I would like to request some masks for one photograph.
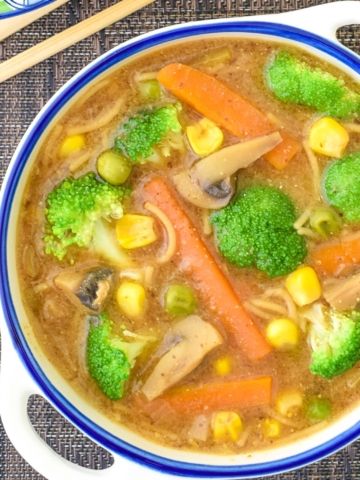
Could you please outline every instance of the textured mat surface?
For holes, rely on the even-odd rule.
[[[319,0],[158,0],[155,4],[74,46],[0,86],[0,182],[3,177],[8,163],[18,143],[34,116],[61,85],[97,56],[123,41],[142,33],[163,26],[190,20],[288,11],[327,2]],[[29,402],[29,415],[39,434],[57,451],[72,461],[90,468],[106,468],[111,462],[111,456],[87,440],[60,416],[40,397],[32,397]],[[0,44],[0,61],[4,60],[42,40],[111,4],[113,0],[73,0],[66,5]],[[360,476],[360,441],[335,455],[316,464],[298,471],[271,478],[289,480],[358,480]],[[8,440],[0,422],[0,480],[39,480],[43,478],[31,469],[17,453]],[[347,26],[341,29],[338,34],[341,41],[360,54],[360,28]]]

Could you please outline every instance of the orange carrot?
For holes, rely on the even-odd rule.
[[[281,136],[283,141],[272,150],[264,155],[264,158],[275,168],[279,170],[283,170],[288,164],[289,160],[299,153],[301,146],[299,142],[287,134],[282,132],[281,131]]]
[[[183,64],[175,63],[166,66],[160,70],[157,77],[160,83],[166,87],[173,94],[208,118],[240,138],[246,138],[269,134],[274,131],[274,127],[265,115],[245,99],[215,78],[192,67]]]
[[[142,408],[151,415],[154,412],[172,411],[182,415],[191,414],[195,414],[220,410],[256,407],[266,405],[270,405],[272,393],[272,377],[258,377],[260,378],[242,379],[212,383],[199,386],[190,386],[177,388],[150,402],[141,404]]]
[[[312,255],[312,259],[315,267],[319,272],[325,275],[335,275],[339,274],[351,266],[360,264],[360,235],[351,235],[353,236],[344,237],[334,241],[319,245],[314,251]]]
[[[177,97],[220,126],[242,139],[247,139],[271,133],[276,129],[265,114],[260,111],[247,100],[215,78],[189,66],[177,62],[166,66],[159,71],[157,78],[161,84]],[[276,148],[269,161],[276,168],[283,169],[300,148],[299,143],[294,139],[286,135],[282,143]]]
[[[243,307],[234,289],[199,235],[191,221],[177,199],[174,192],[162,177],[156,177],[143,186],[146,197],[166,214],[171,222],[177,235],[177,252],[176,257],[180,270],[188,274],[205,303],[215,314],[223,324],[229,335],[251,360],[260,359],[272,350],[249,315]]]

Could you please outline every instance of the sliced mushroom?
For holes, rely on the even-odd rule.
[[[173,177],[173,181],[180,195],[194,205],[201,208],[212,209],[220,209],[228,204],[234,192],[233,186],[228,179],[227,184],[228,196],[220,198],[212,195],[201,189],[196,179],[192,175],[189,169],[178,174]],[[222,191],[225,191],[224,186]]]
[[[204,187],[204,191],[211,196],[215,198],[221,199],[226,198],[233,193],[233,189],[228,178],[223,180],[209,185]]]
[[[174,175],[173,180],[177,189],[181,195],[191,203],[201,208],[212,209],[218,209],[227,205],[232,197],[234,190],[230,177],[240,169],[248,167],[260,157],[277,146],[282,140],[281,136],[278,131],[267,135],[263,136],[244,142],[232,145],[214,153],[196,163],[191,169],[183,171],[178,174]]]
[[[161,358],[144,384],[142,388],[142,392],[150,401],[162,394],[163,392],[175,384],[187,375],[199,365],[206,354],[223,342],[222,337],[212,325],[204,321],[199,316],[193,315],[176,323],[169,331],[165,337],[163,343],[159,348]]]
[[[65,291],[65,292],[75,294],[78,290],[83,280],[86,273],[72,270],[67,270],[62,272],[54,278],[54,282],[57,287]]]
[[[67,271],[60,273],[54,280],[55,285],[63,290],[74,299],[78,299],[85,307],[93,311],[98,312],[101,310],[111,290],[113,282],[113,271],[108,268],[100,268],[95,270],[85,272]]]
[[[337,279],[333,279],[324,283],[323,288],[323,293],[326,300],[333,308],[340,311],[351,310],[356,308],[360,303],[360,273],[356,274],[346,278]]]
[[[208,439],[210,430],[210,416],[202,415],[197,415],[194,419],[187,433],[188,439],[197,441],[204,442]]]
[[[240,169],[247,168],[259,158],[266,153],[270,151],[278,145],[283,140],[279,132],[275,132],[268,135],[261,136],[244,142],[238,143],[222,149],[197,162],[192,169],[192,174],[202,188],[210,186],[230,177]]]

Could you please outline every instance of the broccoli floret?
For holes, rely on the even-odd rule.
[[[48,195],[45,215],[47,220],[46,233],[44,239],[46,254],[52,254],[61,261],[66,254],[68,248],[72,245],[83,247],[88,247],[92,239],[96,222],[101,219],[118,218],[123,215],[122,200],[129,190],[123,187],[117,187],[98,181],[93,173],[89,173],[78,178],[67,178],[61,183]]]
[[[271,277],[281,276],[292,272],[304,259],[307,253],[305,241],[293,228],[293,224],[296,218],[294,205],[286,195],[276,188],[268,186],[253,186],[243,189],[229,205],[211,216],[211,221],[214,225],[219,250],[228,261],[240,267],[248,267],[255,266],[260,270],[266,273]]]
[[[346,221],[353,223],[360,222],[360,152],[355,152],[339,160],[335,161],[329,165],[325,172],[323,180],[323,190],[324,196],[329,204],[339,209]]]
[[[138,341],[130,343],[112,334],[112,326],[111,321],[106,313],[102,313],[99,317],[90,317],[90,326],[87,341],[86,355],[88,370],[91,377],[95,380],[102,391],[106,396],[112,400],[119,400],[124,394],[124,388],[136,359],[142,352],[147,342],[143,337]]]
[[[156,154],[154,147],[161,145],[162,147],[166,149],[172,146],[176,147],[176,142],[182,143],[174,135],[181,133],[182,129],[178,119],[179,106],[175,105],[166,105],[141,112],[129,119],[123,124],[121,134],[115,141],[115,149],[120,151],[128,157],[131,162],[136,163],[145,163],[150,158]]]
[[[347,87],[342,79],[338,79],[331,74],[319,68],[315,68],[285,51],[280,51],[271,61],[266,70],[266,77],[269,88],[275,95],[279,99],[287,103],[294,103],[314,108],[319,111],[339,118],[350,117],[356,117],[360,115],[360,95]]]
[[[328,379],[341,374],[354,366],[360,359],[360,312],[356,311],[344,312],[340,312],[327,308],[320,304],[315,304],[306,312],[304,312],[304,316],[310,320],[309,341],[312,350],[311,357],[310,371],[314,374]]]

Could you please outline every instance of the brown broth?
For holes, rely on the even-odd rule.
[[[264,87],[263,68],[269,56],[277,49],[278,45],[256,41],[219,38],[192,42],[162,49],[142,56],[113,72],[91,97],[87,93],[64,114],[45,140],[33,166],[23,198],[18,227],[17,249],[19,274],[23,293],[23,300],[36,336],[48,358],[72,386],[111,418],[160,443],[181,448],[198,449],[224,453],[255,449],[272,444],[261,433],[261,420],[269,415],[262,409],[250,409],[240,412],[247,428],[248,439],[244,447],[230,444],[217,445],[210,439],[204,443],[190,440],[187,433],[193,419],[161,414],[154,421],[135,407],[132,394],[137,388],[152,351],[147,352],[138,360],[123,400],[111,401],[104,396],[87,372],[84,354],[87,330],[86,312],[72,303],[53,283],[53,279],[61,270],[69,268],[83,269],[87,266],[106,265],[104,261],[85,251],[76,250],[72,252],[75,264],[72,268],[67,262],[59,262],[43,253],[44,211],[47,193],[69,173],[70,161],[58,158],[57,151],[68,130],[91,121],[92,116],[110,107],[116,99],[123,97],[124,102],[115,118],[100,130],[86,134],[90,152],[88,160],[75,172],[76,176],[95,169],[96,159],[100,152],[111,146],[120,122],[140,107],[134,86],[134,76],[136,72],[156,71],[165,64],[175,60],[190,64],[202,52],[226,45],[232,49],[233,59],[230,64],[208,71],[248,98],[263,111],[271,113],[288,132],[300,140],[307,125],[314,117],[314,112],[306,108],[280,103]],[[274,380],[274,392],[293,386],[308,394],[319,394],[330,399],[333,405],[333,414],[337,415],[358,399],[357,391],[346,386],[350,375],[359,375],[358,367],[347,374],[329,381],[313,376],[308,370],[309,352],[304,335],[299,348],[291,353],[274,352],[265,359],[255,363],[249,361],[235,348],[227,343],[210,353],[198,368],[179,383],[184,384],[208,382],[216,379],[213,366],[214,360],[225,354],[231,355],[233,359],[232,377],[249,377],[270,374]],[[173,262],[157,267],[154,262],[161,241],[150,247],[133,251],[132,255],[138,263],[155,265],[154,283],[148,290],[148,312],[142,320],[132,321],[121,314],[113,297],[105,309],[116,323],[138,333],[157,335],[160,340],[172,321],[162,307],[162,297],[167,284],[174,281],[191,284],[191,280],[179,272]],[[303,151],[283,172],[276,171],[264,160],[260,160],[239,175],[240,186],[261,182],[277,186],[290,195],[299,213],[315,200],[312,176],[306,155]],[[216,252],[212,236],[203,236],[204,240],[228,274],[243,300],[264,291],[267,287],[282,285],[283,279],[270,280],[251,269],[238,269],[225,263]],[[130,180],[134,191],[127,212],[143,213],[141,185],[157,168],[147,165],[136,168]],[[195,159],[192,153],[182,156],[174,156],[168,167],[169,176],[183,165],[188,165]],[[291,425],[283,425],[282,438],[310,425],[300,416],[291,420]],[[355,88],[351,81],[333,67],[294,49],[297,54],[344,79]],[[203,227],[199,209],[182,202],[200,233]],[[198,309],[203,319],[216,324],[226,339],[226,334],[203,304]],[[352,135],[348,151],[360,149],[360,136]],[[183,117],[191,120],[198,115],[184,106]],[[225,134],[225,145],[236,141],[232,136]],[[320,160],[322,170],[327,162],[323,156]],[[258,321],[262,329],[266,322]]]

